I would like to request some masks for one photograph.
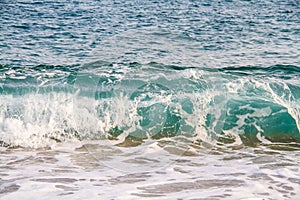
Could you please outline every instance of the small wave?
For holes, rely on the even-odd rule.
[[[299,77],[300,67],[292,65],[276,65],[267,67],[253,66],[246,66],[228,67],[220,68],[219,70],[226,73],[238,75],[244,76],[242,75],[258,76],[258,75],[262,76],[266,76],[270,77],[270,75],[284,79],[287,79]]]

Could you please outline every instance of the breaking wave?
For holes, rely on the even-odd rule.
[[[299,66],[277,65],[268,67],[248,66],[217,68],[200,68],[181,66],[166,65],[154,62],[146,64],[136,63],[108,63],[101,60],[81,66],[77,65],[67,66],[48,66],[42,65],[24,68],[6,65],[1,65],[0,86],[0,137],[1,145],[6,146],[45,147],[54,142],[59,142],[67,140],[104,139],[123,141],[129,138],[135,140],[170,138],[180,136],[195,140],[207,141],[222,144],[238,144],[253,145],[264,143],[280,142],[281,143],[300,142],[300,70]]]

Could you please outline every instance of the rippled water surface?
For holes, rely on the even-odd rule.
[[[92,58],[108,61],[161,61],[165,64],[176,63],[186,65],[217,67],[221,66],[242,65],[257,65],[270,66],[276,64],[288,64],[299,65],[299,2],[295,0],[283,1],[278,0],[268,1],[219,1],[211,2],[203,0],[199,1],[106,1],[36,1],[24,0],[11,2],[4,0],[0,4],[1,14],[1,63],[25,66],[44,64],[56,65],[73,64],[81,64]]]
[[[213,1],[202,0],[164,1],[122,1],[62,1],[0,0],[0,199],[7,199],[160,199],[298,199],[300,188],[300,5],[296,0],[281,1],[239,0]]]

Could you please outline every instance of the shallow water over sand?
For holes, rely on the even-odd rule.
[[[281,199],[296,199],[300,194],[300,172],[299,168],[300,160],[300,145],[286,145],[274,144],[270,146],[248,147],[237,146],[227,147],[208,146],[204,144],[190,144],[190,146],[183,146],[179,143],[170,145],[165,141],[149,141],[135,147],[119,147],[103,141],[72,144],[61,146],[56,146],[52,149],[1,149],[0,184],[1,188],[0,193],[1,199],[31,199],[37,196],[41,199],[139,199],[144,198],[157,199]]]

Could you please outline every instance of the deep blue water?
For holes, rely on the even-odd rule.
[[[199,1],[164,1],[160,0],[150,1],[38,1],[22,0],[16,1],[0,0],[0,49],[0,140],[2,144],[31,146],[23,140],[50,138],[61,140],[70,137],[76,137],[80,139],[116,138],[122,136],[140,139],[182,136],[204,140],[210,138],[221,143],[229,143],[240,142],[251,145],[267,141],[276,142],[300,142],[300,3],[295,0],[283,1],[279,0],[265,1],[238,0],[216,1],[203,0]],[[26,137],[18,133],[25,132]]]
[[[232,1],[209,1],[205,0],[197,1],[124,1],[32,1],[28,0],[12,1],[2,0],[0,5],[1,13],[1,37],[1,64],[24,66],[34,66],[42,64],[55,65],[83,64],[93,58],[97,60],[101,59],[112,62],[118,61],[137,61],[150,62],[162,59],[168,64],[172,63],[196,65],[197,66],[222,67],[234,65],[242,66],[249,65],[258,65],[266,67],[278,64],[289,64],[299,66],[300,14],[299,2],[295,0],[249,1],[236,0]],[[116,55],[110,56],[111,52]],[[126,44],[127,49],[123,49]],[[203,62],[201,58],[206,58]]]

